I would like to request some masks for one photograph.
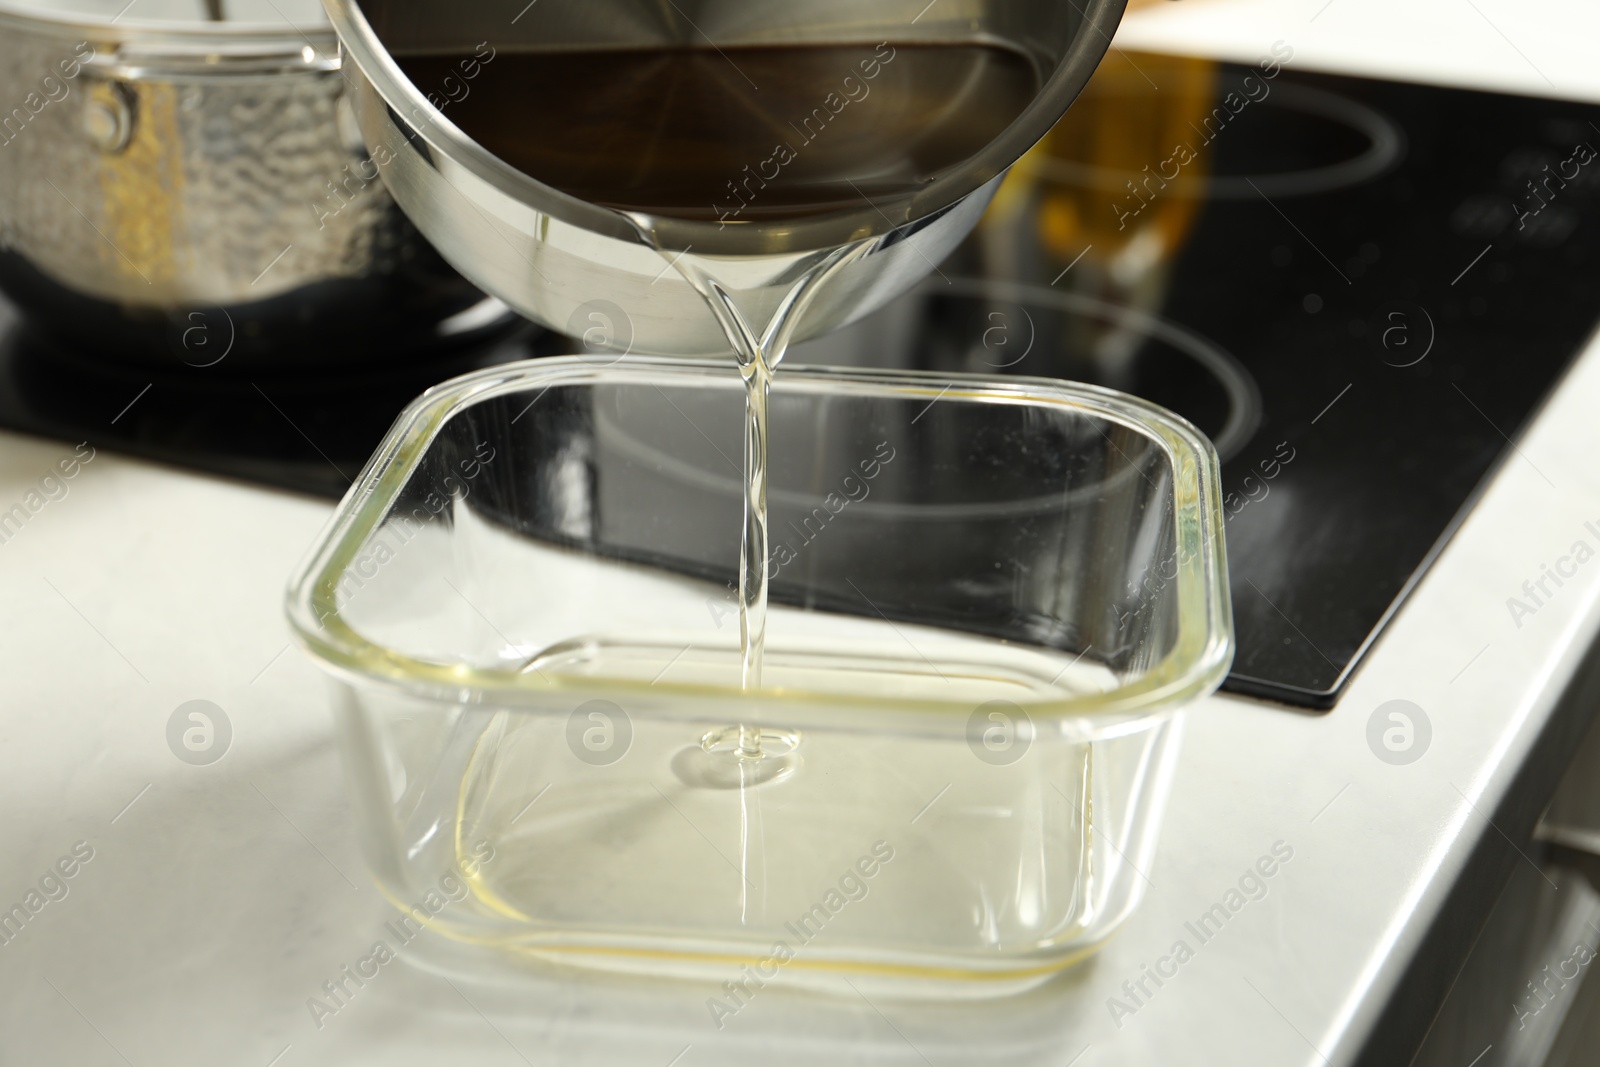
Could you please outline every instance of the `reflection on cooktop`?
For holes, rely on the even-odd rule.
[[[519,321],[497,326],[465,348],[426,360],[372,367],[239,376],[217,367],[174,362],[162,367],[110,360],[57,345],[18,323],[0,332],[0,427],[73,441],[88,440],[96,446],[259,483],[336,498],[343,495],[401,409],[420,392],[443,378],[534,354],[527,342],[530,329]]]
[[[1137,394],[1179,413],[1208,435],[1225,460],[1251,439],[1261,419],[1261,399],[1250,372],[1233,356],[1196,332],[1154,315],[1089,294],[1001,280],[954,276],[932,280],[885,311],[794,349],[789,362],[844,366],[890,366],[933,371],[979,374],[1020,374],[1068,379]]]

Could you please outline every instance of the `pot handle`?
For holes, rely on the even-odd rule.
[[[336,40],[297,36],[238,42],[162,40],[122,42],[114,51],[97,51],[83,63],[84,69],[98,78],[120,82],[213,80],[239,76],[323,75],[340,71],[341,53]]]

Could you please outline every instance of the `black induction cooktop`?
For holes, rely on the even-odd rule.
[[[1248,366],[1262,395],[1262,426],[1224,466],[1229,556],[1239,645],[1228,689],[1317,706],[1330,706],[1368,646],[1469,510],[1497,463],[1519,463],[1543,483],[1549,480],[1511,445],[1600,322],[1600,109],[1542,100],[1329,77],[1306,77],[1293,82],[1364,106],[1398,127],[1400,159],[1374,180],[1298,196],[1260,191],[1210,203],[1177,264],[1163,315],[1208,336]],[[1248,174],[1272,153],[1268,137],[1217,142],[1226,173]],[[1293,463],[1274,464],[1282,446],[1293,451]]]
[[[1546,100],[1137,54],[1125,58],[1139,77],[1104,69],[1041,159],[1010,187],[979,232],[917,290],[856,326],[795,349],[789,359],[1068,377],[1137,392],[1180,412],[1213,437],[1224,460],[1224,504],[1239,652],[1225,689],[1305,706],[1331,707],[1366,649],[1461,520],[1498,463],[1532,464],[1510,446],[1600,321],[1600,108]],[[235,374],[226,365],[145,367],[53,345],[0,308],[0,425],[328,497],[342,494],[403,404],[428,384],[467,370],[571,347],[533,329],[494,330],[430,359],[317,374]]]

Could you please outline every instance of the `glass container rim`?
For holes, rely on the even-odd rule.
[[[403,410],[295,571],[286,590],[285,609],[294,637],[321,665],[335,675],[447,703],[535,704],[557,693],[583,700],[635,692],[719,701],[745,695],[735,687],[662,682],[645,685],[633,679],[523,673],[515,670],[420,659],[368,639],[343,616],[337,604],[338,585],[448,421],[465,409],[500,396],[554,386],[725,380],[728,385],[741,385],[733,360],[629,355],[602,364],[592,354],[525,359],[466,374],[428,388]],[[1184,418],[1152,402],[1103,387],[1048,378],[797,365],[785,368],[774,380],[774,389],[880,396],[903,396],[1071,407],[1143,434],[1164,451],[1172,468],[1177,638],[1161,659],[1123,684],[1105,691],[1016,701],[1032,719],[1054,721],[1060,728],[1077,719],[1100,734],[1118,721],[1160,718],[1215,690],[1231,665],[1234,647],[1221,504],[1219,460],[1208,439]],[[864,709],[928,716],[971,713],[971,702],[863,694],[850,697]],[[795,706],[838,700],[838,695],[765,687],[759,693],[764,706]]]

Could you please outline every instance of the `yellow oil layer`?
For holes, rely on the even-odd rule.
[[[825,941],[801,950],[783,966],[803,971],[997,982],[1045,976],[1079,961],[1097,945],[1081,941],[1099,918],[1089,824],[1093,791],[1089,745],[1041,745],[1026,768],[988,767],[959,744],[809,735],[798,750],[811,758],[788,780],[745,789],[700,790],[669,777],[698,731],[681,724],[633,724],[632,771],[578,764],[564,748],[557,724],[521,713],[499,712],[477,738],[457,792],[454,850],[465,859],[468,841],[490,840],[501,859],[492,866],[458,863],[491,934],[480,933],[480,922],[445,925],[450,936],[598,966],[682,972],[700,966],[760,964],[773,956],[769,946],[798,932],[781,920],[803,915],[843,872],[861,892],[829,917]],[[848,856],[870,848],[872,827],[897,841],[875,875],[854,879]],[[758,856],[750,872],[761,879],[756,901],[744,899],[749,880],[731,857]],[[950,783],[944,810],[918,811],[941,779]],[[766,813],[745,821],[743,805],[765,796]],[[899,769],[884,762],[899,753],[907,761]],[[884,820],[883,811],[905,811],[905,819]],[[727,947],[748,939],[748,951]],[[705,949],[680,947],[698,939]]]

